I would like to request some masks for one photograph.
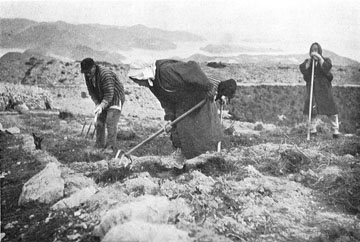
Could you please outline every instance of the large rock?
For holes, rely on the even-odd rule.
[[[109,230],[118,225],[126,223],[130,221],[140,221],[152,223],[167,223],[170,221],[175,221],[175,218],[186,216],[192,212],[184,200],[180,198],[169,201],[167,197],[159,197],[148,195],[137,198],[137,200],[120,206],[111,210],[109,210],[101,220],[101,222],[94,230],[94,235],[98,237],[103,238],[107,234]]]
[[[17,112],[21,114],[25,114],[29,113],[29,109],[26,104],[22,103],[24,104],[16,105],[14,108]]]
[[[135,221],[117,225],[114,227],[107,233],[102,242],[127,242],[131,241],[152,242],[188,242],[192,241],[189,237],[186,231],[178,230],[174,225],[162,224],[152,224],[140,221]]]
[[[54,202],[63,197],[64,193],[64,181],[61,177],[61,172],[59,168],[57,163],[52,162],[52,163],[47,164],[45,168],[25,183],[23,187],[22,192],[19,198],[18,204],[21,205],[31,202],[35,201],[36,202],[50,204]]]
[[[31,152],[36,160],[42,164],[40,165],[44,165],[44,166],[48,164],[53,163],[57,164],[59,167],[61,164],[55,157],[50,155],[47,151],[39,150],[35,150],[35,148],[33,148]],[[35,145],[32,146],[35,147]]]
[[[84,188],[91,187],[97,188],[95,181],[91,178],[85,176],[80,173],[78,173],[71,169],[67,167],[63,166],[61,166],[61,175],[64,180],[65,184],[64,193],[65,196],[69,196],[76,192],[77,192],[84,189]]]
[[[140,176],[136,178],[127,180],[124,182],[124,186],[125,190],[124,191],[126,194],[136,196],[148,194],[152,195],[156,195],[158,193],[159,189],[159,185],[153,182],[149,175],[142,173],[144,174],[140,174]]]
[[[20,134],[20,129],[17,127],[13,127],[9,128],[6,130],[8,133],[15,134]]]
[[[94,216],[100,217],[100,218],[104,216],[106,212],[115,208],[119,207],[120,204],[124,204],[130,202],[134,200],[134,198],[129,196],[123,192],[123,188],[121,183],[119,182],[113,184],[99,188],[99,191],[95,193],[92,197],[85,202],[86,205],[89,209],[90,210],[94,211]]]
[[[34,140],[32,135],[28,134],[22,134],[23,145],[22,148],[25,152],[31,153],[34,149],[35,150]],[[42,150],[37,150],[37,152],[39,152]]]
[[[65,198],[59,201],[51,207],[52,209],[57,210],[67,208],[73,208],[79,206],[90,198],[95,194],[97,190],[95,187],[91,186],[92,187],[87,187],[78,191],[67,198]]]

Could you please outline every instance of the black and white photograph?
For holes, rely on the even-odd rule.
[[[360,242],[360,1],[351,0],[48,0],[0,0],[0,150],[1,216],[0,241],[6,242]]]

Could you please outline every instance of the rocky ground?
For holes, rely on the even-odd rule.
[[[132,153],[132,169],[121,167],[113,154],[92,148],[94,141],[91,137],[93,130],[89,125],[92,119],[93,105],[77,72],[78,64],[46,60],[39,64],[33,59],[31,71],[25,68],[19,82],[31,83],[35,80],[42,88],[12,85],[6,85],[6,91],[2,90],[4,101],[9,93],[27,93],[16,97],[18,101],[32,100],[33,105],[28,105],[30,109],[22,108],[0,112],[1,206],[1,241],[91,241],[189,241],[193,242],[242,241],[332,241],[360,241],[360,158],[360,137],[356,134],[344,134],[338,139],[332,139],[328,124],[321,122],[318,136],[306,142],[306,124],[301,122],[292,126],[282,126],[257,122],[243,122],[234,120],[225,108],[224,130],[228,139],[221,152],[208,153],[188,161],[185,169],[180,170],[169,167],[172,149],[168,135],[163,134]],[[118,139],[121,150],[127,151],[163,127],[163,112],[159,104],[150,92],[124,79],[127,99],[119,125]],[[241,69],[230,67],[234,75],[245,75],[250,80],[266,80],[269,72],[273,71],[296,75],[292,68],[269,67],[268,71],[255,72],[256,66]],[[59,75],[52,76],[57,68],[66,80],[60,85],[50,85],[46,80],[58,80]],[[203,66],[209,75],[219,76],[225,79],[235,77]],[[41,149],[35,149],[32,133],[43,138]],[[124,78],[124,67],[108,65]],[[46,110],[44,103],[47,96],[51,102],[52,109]],[[283,81],[285,76],[275,75]],[[1,73],[6,69],[2,62]],[[59,66],[53,69],[54,62]],[[13,81],[20,78],[13,76]]]
[[[19,130],[13,129],[1,133],[1,153],[2,218],[1,225],[3,241],[208,241],[360,241],[359,213],[360,209],[359,196],[359,165],[360,137],[348,134],[335,141],[325,129],[318,136],[310,141],[305,140],[305,125],[300,125],[291,128],[259,123],[248,123],[224,119],[224,125],[230,141],[220,153],[208,153],[188,161],[188,166],[185,170],[169,169],[167,165],[172,148],[167,136],[162,135],[132,154],[133,166],[131,170],[119,167],[112,154],[90,149],[95,141],[81,133],[84,119],[92,118],[83,114],[60,119],[58,111],[39,111],[23,114],[3,113],[0,118],[4,130],[16,125]],[[153,102],[153,116],[145,117],[139,110],[124,111],[119,127],[120,131],[118,138],[122,149],[126,151],[162,127],[162,113],[157,104]],[[42,149],[36,151],[31,133],[44,137]]]

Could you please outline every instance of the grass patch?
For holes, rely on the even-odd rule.
[[[330,204],[340,206],[348,212],[352,214],[360,214],[360,162],[353,167],[350,167],[337,176],[333,176],[329,175],[325,177],[322,181],[315,185],[314,188],[321,192],[325,195],[327,199]]]

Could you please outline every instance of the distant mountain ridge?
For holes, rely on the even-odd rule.
[[[195,41],[204,41],[203,37],[183,31],[167,31],[155,28],[149,28],[143,25],[136,25],[129,27],[121,27],[93,24],[70,24],[62,21],[52,22],[40,22],[24,19],[0,19],[0,48],[16,48],[37,50],[41,53],[50,53],[78,60],[88,56],[97,56],[98,60],[119,63],[124,57],[116,53],[116,51],[123,50],[128,50],[132,48],[136,48],[154,50],[167,50],[176,48],[176,42]]]
[[[79,60],[90,56],[99,61],[103,61],[115,64],[121,64],[128,56],[121,55],[126,51],[130,50],[134,48],[155,51],[174,50],[178,47],[176,43],[197,41],[201,44],[205,39],[198,35],[182,31],[167,31],[156,28],[150,28],[140,24],[128,27],[122,26],[122,27],[98,24],[70,24],[62,21],[52,22],[38,22],[26,19],[4,19],[0,18],[0,48],[10,48],[26,50],[26,52],[47,56],[64,57],[63,60]],[[199,49],[195,49],[190,57],[176,57],[176,59],[193,60],[200,62],[212,62],[214,61],[228,63],[281,64],[298,64],[308,57],[308,53],[300,54],[294,54],[274,55],[269,52],[279,52],[280,50],[227,44],[227,42],[222,44],[209,44]],[[333,52],[324,49],[324,56],[331,58],[334,65],[341,66],[359,66],[360,63],[352,59],[340,56]],[[261,53],[265,54],[235,54],[230,57],[231,53],[240,53],[238,52]],[[201,51],[209,52],[209,56],[198,53]],[[177,55],[175,54],[165,58],[170,58]],[[139,56],[140,61],[143,56]]]
[[[306,59],[310,57],[307,53],[305,54],[286,54],[282,55],[262,54],[253,54],[255,55],[247,54],[242,54],[231,56],[209,56],[201,54],[195,54],[185,59],[187,60],[191,60],[199,62],[212,62],[235,63],[242,63],[265,64],[298,64],[302,63]],[[323,56],[331,59],[333,65],[338,66],[355,66],[360,67],[360,63],[356,61],[349,58],[340,56],[333,52],[328,50],[323,50]]]

